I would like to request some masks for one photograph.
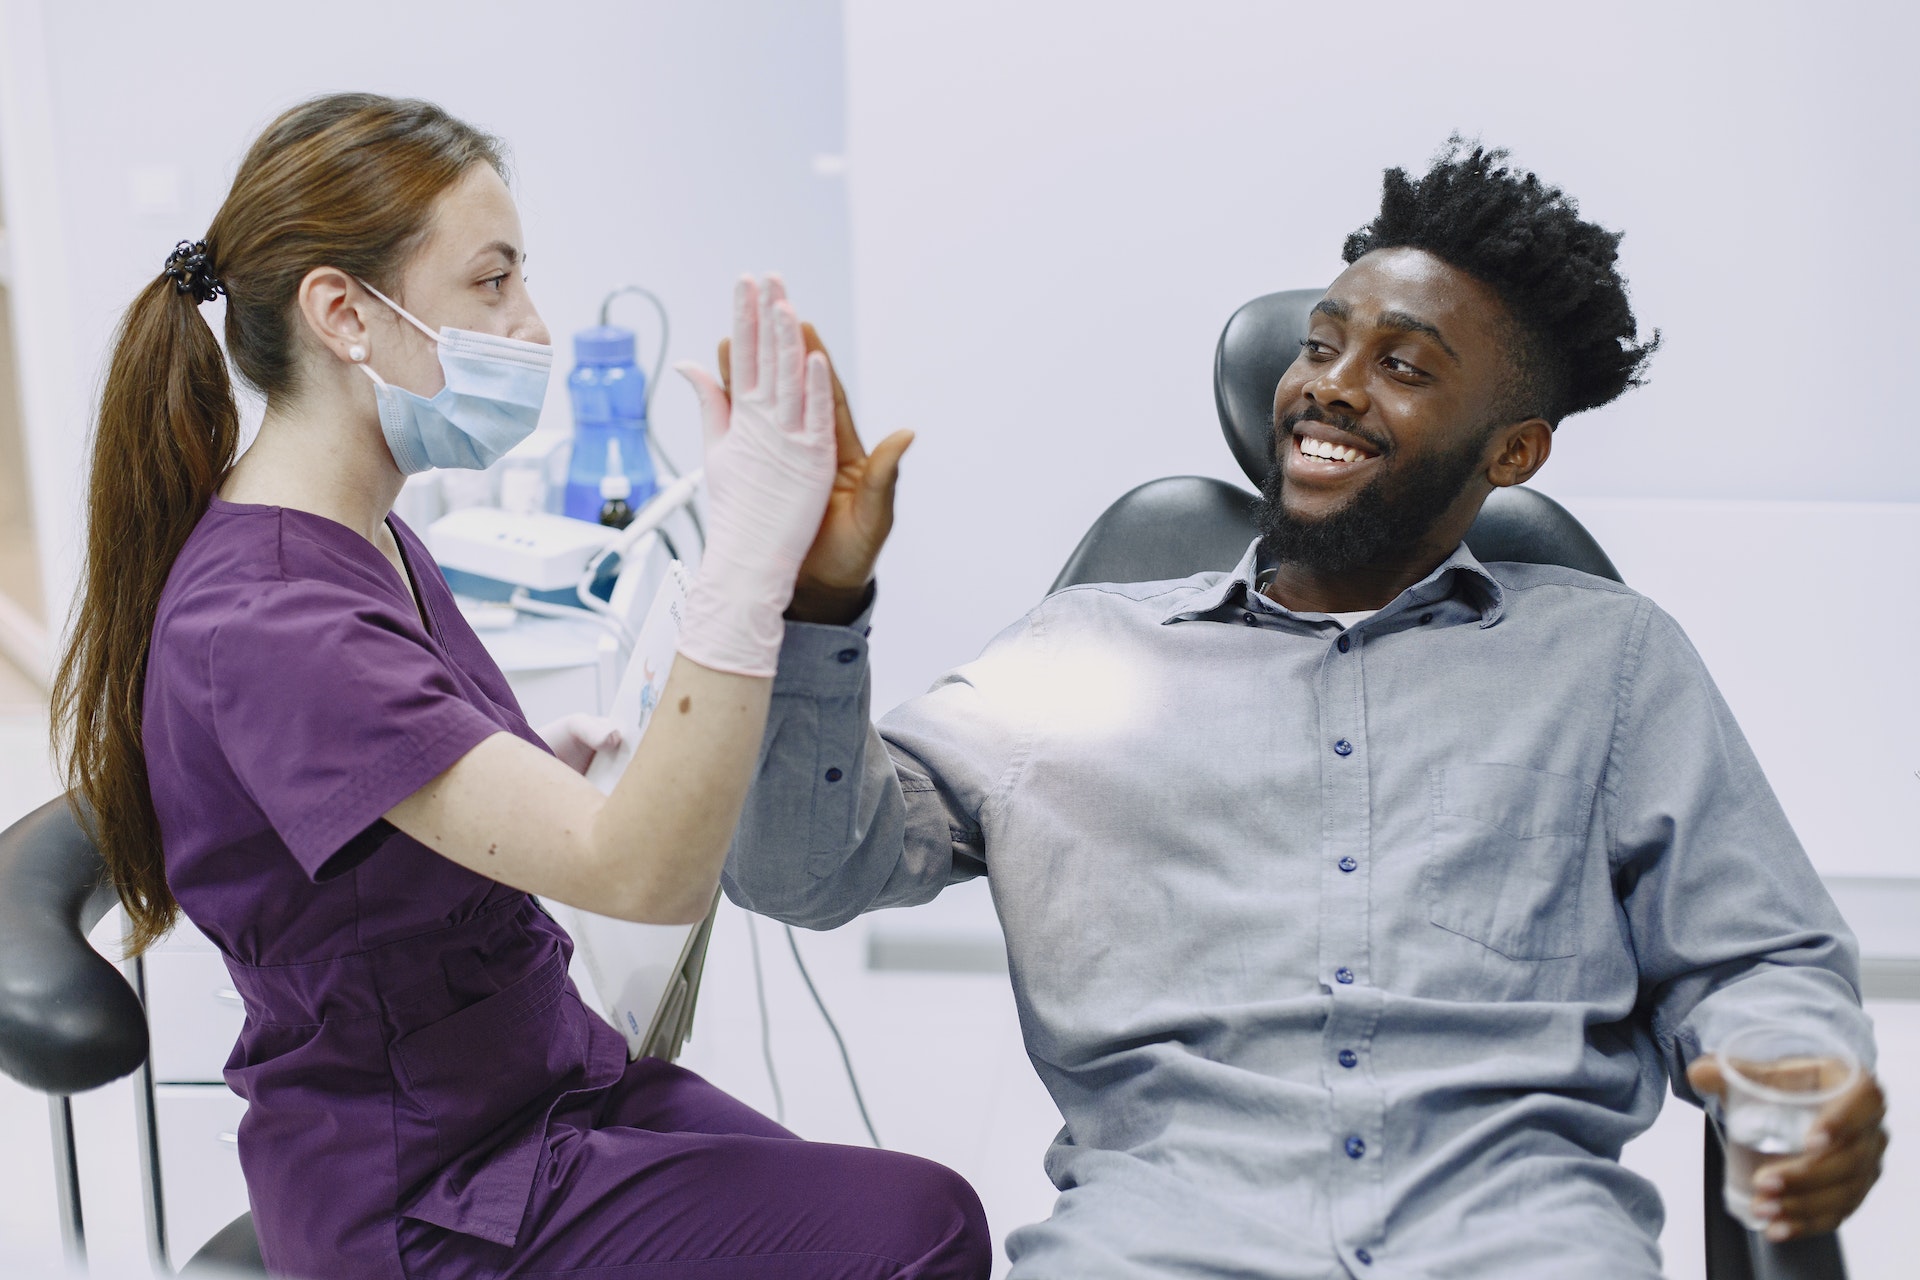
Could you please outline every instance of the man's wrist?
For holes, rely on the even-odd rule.
[[[871,602],[875,583],[870,579],[858,588],[840,588],[816,584],[796,583],[792,599],[784,615],[787,621],[822,625],[845,626],[855,621]]]

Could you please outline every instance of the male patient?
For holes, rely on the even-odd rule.
[[[1653,1122],[1669,1083],[1690,1100],[1719,1086],[1711,1050],[1737,1027],[1774,1020],[1827,1027],[1872,1061],[1852,941],[1696,653],[1671,617],[1630,589],[1563,568],[1477,561],[1462,539],[1491,489],[1527,482],[1547,460],[1557,423],[1633,387],[1654,343],[1639,343],[1612,233],[1580,219],[1573,201],[1487,150],[1457,143],[1420,179],[1389,171],[1379,216],[1345,242],[1345,261],[1273,397],[1275,466],[1263,489],[1258,538],[1234,570],[1154,583],[1080,586],[1054,594],[927,693],[869,724],[866,625],[902,438],[865,455],[844,429],[843,484],[790,611],[765,756],[725,877],[738,904],[810,928],[833,928],[873,908],[924,902],[958,879],[989,875],[1029,1053],[1066,1122],[1045,1160],[1060,1194],[1052,1217],[1009,1238],[1014,1277],[1657,1277],[1662,1209],[1652,1186],[1616,1162],[1623,1145]],[[1870,1077],[1823,1117],[1819,1151],[1779,1166],[1758,1197],[1775,1239],[1831,1230],[1858,1205],[1880,1169],[1883,1099]]]

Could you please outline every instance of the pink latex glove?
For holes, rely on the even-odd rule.
[[[831,374],[824,355],[806,353],[798,319],[779,278],[771,275],[762,283],[745,276],[735,285],[730,363],[732,396],[707,372],[686,362],[675,367],[694,386],[702,411],[709,512],[707,539],[699,570],[690,586],[677,651],[705,667],[734,674],[769,677],[774,674],[796,575],[821,525],[837,466]]]

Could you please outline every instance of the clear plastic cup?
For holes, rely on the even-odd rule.
[[[1758,1024],[1735,1033],[1714,1050],[1724,1071],[1725,1091],[1718,1117],[1725,1150],[1724,1202],[1729,1213],[1749,1230],[1761,1230],[1768,1224],[1753,1215],[1754,1178],[1768,1166],[1804,1151],[1809,1132],[1824,1106],[1852,1086],[1860,1075],[1859,1062],[1849,1047],[1835,1035],[1820,1029]]]

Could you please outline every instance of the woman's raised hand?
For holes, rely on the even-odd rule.
[[[394,825],[458,863],[492,879],[595,912],[653,924],[691,924],[705,916],[759,759],[787,607],[803,568],[827,589],[863,588],[891,520],[893,478],[908,436],[895,436],[868,455],[860,447],[825,355],[800,325],[777,278],[735,286],[730,391],[699,368],[681,365],[702,406],[709,505],[707,550],[688,594],[676,660],[661,698],[667,715],[655,717],[611,795],[604,796],[561,762],[504,731],[485,740],[387,814]],[[550,728],[547,741],[575,768],[611,744],[600,725],[583,719]]]
[[[820,529],[801,567],[787,617],[797,621],[845,625],[863,610],[878,556],[892,528],[900,459],[915,437],[910,430],[897,431],[879,442],[869,454],[860,440],[843,387],[813,326],[802,322],[802,334],[807,350],[827,357],[832,375],[837,459],[833,487]],[[723,339],[719,352],[719,366],[723,382],[730,377],[730,343]]]
[[[800,324],[777,275],[759,281],[747,276],[735,284],[730,389],[690,363],[675,366],[693,385],[701,405],[709,508],[707,545],[689,595],[678,647],[680,654],[714,670],[752,676],[773,676],[784,631],[783,614],[793,596],[795,580],[818,535],[836,477],[835,400],[832,375],[824,353],[807,351]]]

